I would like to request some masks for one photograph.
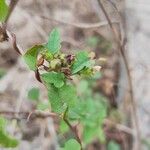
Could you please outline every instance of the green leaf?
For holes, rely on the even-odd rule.
[[[67,107],[63,105],[63,102],[59,94],[59,89],[54,86],[50,86],[49,88],[48,86],[48,97],[51,105],[52,111],[59,113],[65,112],[64,111],[66,108]]]
[[[80,76],[82,77],[86,77],[84,78],[89,77],[91,78],[92,77],[94,73],[92,68],[83,68],[80,72]],[[94,61],[91,60],[90,63],[91,67],[93,63],[94,65]]]
[[[65,148],[64,146],[63,150],[81,150],[81,147],[79,143],[74,139],[72,139],[68,140],[65,144]]]
[[[39,93],[39,88],[33,88],[29,90],[28,93],[28,99],[32,100],[37,101],[39,100],[40,92]]]
[[[39,52],[44,49],[44,46],[42,45],[36,45],[34,46],[27,50],[27,51],[24,55],[23,57],[26,63],[29,67],[30,69],[35,71],[37,68],[37,57]]]
[[[2,117],[0,117],[0,131],[5,129],[6,125],[7,125],[7,121]]]
[[[17,147],[19,143],[18,140],[15,139],[9,135],[5,134],[5,133],[0,131],[0,147],[12,148]]]
[[[71,110],[75,113],[74,114],[73,113],[70,114],[69,115],[70,119],[79,119],[81,124],[83,125],[83,140],[85,144],[88,144],[92,142],[93,140],[98,139],[101,141],[99,142],[104,142],[105,140],[105,136],[102,128],[104,120],[107,114],[107,109],[106,104],[100,99],[102,99],[100,95],[92,96],[92,94],[89,98],[89,95],[85,93],[84,92],[81,98],[84,98],[82,99],[76,103],[76,107]],[[73,114],[73,116],[72,118],[72,114]]]
[[[97,130],[98,135],[97,135],[101,143],[104,143],[106,141],[105,136],[105,135],[102,125],[100,125],[99,129],[98,127],[98,132]]]
[[[121,150],[121,148],[119,144],[118,144],[114,141],[110,141],[108,144],[108,150]]]
[[[87,90],[89,85],[88,82],[89,81],[83,80],[81,81],[79,82],[81,83],[79,83],[77,88],[80,94],[84,94]]]
[[[87,144],[91,143],[94,139],[98,138],[100,142],[104,143],[105,141],[105,135],[103,130],[102,125],[96,124],[94,126],[94,124],[91,126],[88,125],[90,124],[84,126],[83,135],[83,140],[85,144]],[[94,121],[89,119],[88,121],[91,122],[89,121]]]
[[[63,134],[69,131],[69,128],[67,124],[62,120],[60,123],[59,129],[61,134]]]
[[[12,148],[17,146],[19,144],[18,140],[17,140],[8,134],[5,129],[7,125],[7,121],[2,117],[0,117],[0,147]]]
[[[8,7],[5,1],[6,0],[0,0],[0,21],[3,21],[1,22],[5,21],[5,19],[7,15],[8,11]]]
[[[97,134],[98,134],[97,129],[96,127],[91,128],[87,126],[85,128],[84,126],[83,136],[83,140],[85,144],[90,144],[88,143],[93,142],[91,141],[95,139]],[[89,121],[90,121],[90,120],[89,119]]]
[[[71,68],[72,72],[72,74],[74,74],[80,71],[85,67],[89,67],[93,64],[90,63],[93,63],[89,60],[88,53],[84,51],[80,51],[82,52],[78,52],[76,56],[76,59]]]
[[[45,73],[41,75],[43,81],[46,83],[50,84],[54,84],[55,87],[59,88],[63,86],[64,84],[65,77],[63,73],[51,72],[47,72],[49,73]]]
[[[77,99],[75,88],[73,86],[64,84],[61,88],[57,88],[54,86],[49,86],[48,89],[48,95],[50,103],[51,103],[52,111],[59,113],[61,113],[65,111],[67,107],[72,107],[74,106]]]
[[[60,34],[57,28],[56,28],[54,29],[53,29],[49,36],[48,42],[46,46],[51,53],[53,54],[57,53],[60,49],[61,47],[61,43]]]

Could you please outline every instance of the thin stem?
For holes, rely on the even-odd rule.
[[[52,21],[59,22],[59,23],[68,25],[73,26],[77,28],[87,29],[96,28],[103,27],[108,25],[108,23],[104,21],[102,22],[92,23],[88,23],[74,22],[69,22],[62,20],[60,20],[53,18],[42,16],[39,17],[46,20],[47,20],[51,22]],[[114,24],[118,24],[119,22],[115,20],[113,20],[112,23]]]
[[[8,13],[4,22],[7,26],[7,23],[15,7],[19,0],[11,0],[9,7]]]
[[[68,106],[64,113],[63,118],[63,119],[68,126],[74,134],[76,138],[76,139],[79,143],[81,147],[81,150],[82,150],[82,143],[77,130],[76,126],[72,126],[68,119],[67,118]]]
[[[104,6],[101,1],[102,0],[98,0],[99,5],[101,8],[106,18],[111,29],[113,34],[114,34],[114,37],[117,43],[118,43],[119,51],[123,59],[127,73],[129,87],[130,97],[131,102],[133,111],[134,122],[137,136],[137,140],[138,148],[140,150],[141,148],[141,138],[140,134],[139,123],[137,115],[136,104],[134,98],[133,89],[132,80],[130,72],[129,66],[126,55],[125,55],[124,51],[124,47],[121,42],[121,40],[118,35],[115,29],[112,24],[111,19],[110,20],[109,16],[106,11]]]
[[[44,119],[50,117],[54,118],[59,116],[57,114],[48,112],[47,114],[47,112],[35,111],[31,112],[33,113],[29,112],[24,112],[10,111],[0,111],[0,115],[7,116],[11,117],[10,116],[14,119],[14,118],[18,119],[22,118],[30,120],[28,119],[34,119],[39,118]],[[20,117],[21,118],[16,118],[16,115]]]

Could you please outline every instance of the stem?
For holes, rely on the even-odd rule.
[[[77,130],[76,126],[72,126],[68,119],[67,118],[68,106],[64,113],[63,118],[63,119],[68,126],[74,134],[76,138],[76,139],[79,143],[81,147],[81,150],[82,150],[82,143]]]
[[[4,22],[7,26],[7,24],[9,19],[15,7],[19,0],[11,0],[9,7],[8,13]]]
[[[39,118],[44,119],[50,117],[54,118],[58,116],[58,115],[54,113],[50,113],[38,111],[33,111],[32,113],[30,112],[24,112],[10,111],[0,111],[0,115],[6,116],[10,116],[14,119],[19,119],[21,119],[17,117],[17,118],[16,117],[16,115],[20,116],[22,118],[28,119],[29,121],[30,118],[33,119]]]
[[[121,40],[118,35],[115,29],[112,24],[111,20],[108,15],[101,1],[102,0],[98,0],[99,5],[101,8],[106,18],[114,36],[119,48],[119,51],[123,59],[127,73],[129,88],[130,95],[130,99],[132,107],[133,114],[135,127],[136,131],[137,138],[136,140],[138,141],[136,141],[138,145],[139,146],[137,146],[139,150],[141,149],[141,139],[139,126],[137,114],[136,105],[134,98],[133,89],[132,80],[130,72],[129,65],[127,59],[127,58],[124,52],[124,48],[121,42]]]

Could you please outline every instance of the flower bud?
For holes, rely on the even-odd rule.
[[[38,67],[42,65],[43,65],[44,61],[44,60],[43,56],[41,56],[38,61],[37,64]]]
[[[101,66],[94,66],[93,69],[95,72],[99,72],[101,70]]]
[[[95,53],[94,52],[90,52],[88,56],[92,59],[95,59]]]
[[[68,65],[69,64],[73,63],[71,62],[74,61],[75,57],[74,55],[67,55],[66,57]]]
[[[59,66],[61,65],[61,63],[59,59],[54,59],[50,62],[50,66],[53,70],[54,69]]]

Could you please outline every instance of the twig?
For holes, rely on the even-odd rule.
[[[131,76],[128,62],[126,56],[124,52],[124,48],[121,42],[121,40],[112,24],[111,20],[108,15],[101,1],[102,0],[98,0],[99,5],[101,8],[108,22],[113,34],[114,34],[114,37],[118,45],[119,49],[119,51],[123,59],[127,73],[128,80],[129,86],[130,97],[132,108],[133,113],[134,121],[136,132],[137,137],[135,137],[137,145],[137,148],[140,150],[141,148],[141,139],[139,126],[137,114],[136,105],[134,99],[133,88]]]
[[[68,119],[67,118],[68,106],[64,113],[63,118],[63,119],[65,122],[67,124],[74,134],[77,140],[81,146],[81,150],[82,150],[82,143],[77,130],[76,126],[72,126]]]
[[[112,121],[108,119],[105,119],[104,122],[104,124],[109,124],[107,125],[113,126],[117,129],[124,132],[133,136],[135,136],[134,130],[122,124],[119,124]]]
[[[11,0],[9,7],[9,10],[5,20],[4,22],[7,26],[7,23],[15,7],[19,0]]]
[[[106,26],[108,25],[108,23],[104,21],[103,22],[91,23],[82,23],[68,22],[66,21],[53,18],[48,18],[44,16],[41,16],[41,18],[48,20],[52,20],[58,22],[62,24],[65,24],[73,26],[79,28],[88,29],[92,28],[96,28]],[[119,22],[115,20],[111,22],[114,24],[118,24]]]
[[[117,12],[120,16],[120,14],[119,11],[115,3],[113,2],[111,1],[113,0],[107,0],[113,7]]]
[[[37,111],[27,112],[22,111],[24,112],[19,111],[21,112],[13,111],[0,111],[0,115],[7,117],[11,119],[21,120],[22,119],[26,119],[28,121],[40,118],[42,119],[51,118],[59,118],[61,117],[57,114],[55,113],[45,112],[39,111],[35,110]],[[65,122],[69,127],[74,134],[77,140],[81,146],[81,150],[82,149],[82,145],[81,140],[78,134],[78,132],[76,126],[72,126],[68,120],[66,116],[67,115],[67,111],[69,110],[66,110],[63,116],[63,119]]]
[[[22,55],[23,51],[18,45],[17,43],[15,34],[9,31],[5,28],[5,31],[4,31],[6,38],[5,36],[5,41],[6,39],[11,41],[12,43],[12,45],[15,51],[20,55]]]
[[[48,112],[37,111],[33,111],[31,115],[31,112],[23,112],[19,111],[21,112],[13,111],[0,111],[0,115],[6,116],[7,117],[11,117],[11,119],[17,119],[15,118],[20,119],[28,119],[30,115],[30,119],[34,119],[39,118],[44,119],[50,117],[52,118],[59,117],[57,114]],[[18,117],[16,117],[17,114]]]
[[[10,17],[13,11],[19,0],[11,0],[9,7],[8,13],[3,24],[0,26],[0,34],[3,34],[1,36],[3,37],[0,38],[0,42],[1,42],[11,39],[12,41],[13,47],[17,52],[18,53],[21,55],[21,50],[16,42],[16,38],[15,34],[14,34],[11,32],[7,30],[7,24]]]
[[[13,47],[17,52],[17,53],[21,55],[21,51],[17,44],[16,39],[16,38],[15,34],[10,32],[6,30],[7,32],[8,37],[9,36],[9,39],[11,36]],[[10,37],[9,35],[10,34]]]

